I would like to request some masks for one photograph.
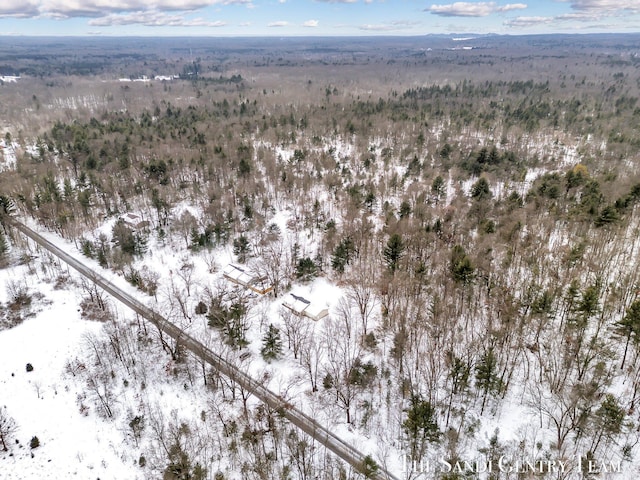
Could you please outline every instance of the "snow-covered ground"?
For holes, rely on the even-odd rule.
[[[16,144],[9,142],[4,141],[6,140],[0,140],[0,172],[7,170],[11,170],[15,169],[16,165],[16,156],[15,152]]]
[[[0,331],[0,406],[15,422],[18,428],[8,452],[0,452],[0,478],[16,480],[85,478],[118,479],[134,479],[139,475],[132,463],[122,461],[122,434],[112,424],[93,414],[86,416],[80,413],[77,399],[84,387],[65,372],[65,367],[70,360],[77,358],[83,348],[84,337],[88,334],[100,332],[102,324],[81,318],[78,295],[73,289],[57,288],[53,284],[40,281],[22,265],[0,270],[0,299],[4,306],[8,300],[8,285],[12,282],[27,282],[31,294],[40,293],[42,298],[33,300],[32,313],[22,323],[10,329]],[[35,435],[40,441],[40,447],[31,450],[30,441]],[[28,363],[34,367],[29,373],[25,368]]]
[[[29,293],[39,292],[44,296],[32,307],[39,312],[16,327],[0,331],[1,377],[0,402],[20,427],[16,438],[21,442],[1,457],[5,462],[11,479],[86,477],[86,472],[99,478],[131,478],[163,470],[157,463],[143,471],[135,462],[144,451],[144,447],[133,448],[127,436],[127,412],[144,412],[148,419],[150,410],[157,408],[168,418],[177,411],[186,422],[196,421],[201,411],[206,411],[209,395],[202,385],[192,385],[186,392],[171,383],[167,373],[176,367],[160,349],[147,367],[135,364],[145,372],[140,375],[122,371],[122,366],[112,365],[114,401],[114,418],[108,419],[98,413],[98,405],[91,404],[91,393],[85,389],[92,369],[87,362],[92,358],[89,336],[105,337],[104,324],[81,319],[79,303],[88,294],[79,286],[80,276],[65,266],[60,268],[76,281],[66,281],[61,290],[29,271],[25,265],[0,270],[1,302],[7,305],[9,285],[17,281],[31,286]],[[193,275],[189,278],[191,293],[188,299],[190,312],[207,289],[215,289],[220,282],[232,288],[222,277],[221,267],[233,259],[228,248],[197,253],[189,260],[174,243],[177,239],[159,241],[152,237],[146,257],[132,265],[135,269],[151,268],[159,274],[160,292],[154,297],[147,296],[127,283],[121,275],[100,269],[94,259],[82,258],[77,248],[53,234],[43,231],[32,225],[51,241],[105,275],[108,279],[170,317],[175,312],[169,288],[177,288],[184,295],[184,279],[178,275],[185,262],[193,261]],[[355,447],[376,451],[375,441],[364,437],[343,425],[343,415],[332,416],[333,408],[321,413],[312,404],[318,400],[309,396],[309,387],[302,379],[304,370],[285,348],[283,359],[267,364],[260,355],[262,336],[271,322],[280,328],[285,345],[284,326],[280,313],[283,295],[275,299],[259,297],[251,299],[247,334],[249,358],[242,361],[243,368],[255,378],[262,378],[272,390],[309,414],[318,413],[322,425],[335,425]],[[292,285],[291,291],[312,300],[317,305],[333,309],[344,294],[342,289],[322,277],[310,283]],[[180,325],[207,344],[221,342],[203,320],[196,318]],[[110,303],[119,323],[133,322],[127,309],[114,302]],[[319,337],[326,335],[324,321],[301,320],[310,327],[309,333]],[[110,219],[94,231],[92,236],[110,233],[114,220]],[[278,212],[273,220],[286,230],[287,213]],[[47,254],[30,265],[33,273],[43,269],[39,262],[48,263]],[[76,377],[69,373],[68,363],[85,365]],[[32,452],[28,445],[35,434],[42,444]],[[215,270],[210,269],[211,258],[204,260],[203,255],[214,256]],[[35,370],[26,373],[26,363],[31,363]],[[122,388],[121,377],[127,378],[128,388]],[[225,459],[219,459],[219,468],[226,469]],[[141,387],[140,376],[150,379]],[[227,413],[234,412],[236,407],[230,406]],[[231,469],[231,478],[238,478]],[[248,404],[257,405],[252,398]]]
[[[106,420],[90,407],[87,417],[80,411],[85,393],[86,377],[65,372],[67,363],[92,357],[87,344],[87,334],[104,335],[104,325],[81,318],[78,306],[83,294],[77,285],[59,289],[21,266],[0,270],[0,302],[7,304],[7,285],[17,278],[26,278],[32,292],[41,291],[43,298],[33,302],[36,313],[14,328],[0,332],[0,404],[20,427],[16,436],[19,441],[8,454],[0,454],[0,478],[110,478],[152,477],[162,471],[160,463],[144,471],[135,463],[145,448],[134,447],[127,435],[128,411],[143,412],[148,416],[152,406],[157,406],[169,418],[196,423],[201,412],[210,413],[206,404],[212,394],[196,382],[175,385],[182,380],[167,373],[177,368],[158,347],[153,356],[157,370],[153,372],[153,385],[146,385],[120,365],[113,366],[116,419]],[[280,312],[283,296],[290,292],[330,308],[330,317],[339,317],[338,306],[346,289],[322,277],[310,282],[288,284],[277,299],[253,296],[249,301],[247,358],[242,361],[242,368],[293,404],[316,418],[357,448],[383,456],[395,472],[399,467],[398,440],[401,435],[401,418],[386,420],[387,431],[382,431],[386,422],[376,419],[375,430],[345,423],[343,410],[338,406],[331,391],[312,392],[305,368],[286,346],[285,321]],[[201,299],[208,305],[209,295],[221,285],[235,293],[241,289],[231,286],[222,277],[222,267],[235,260],[230,245],[211,250],[194,251],[186,249],[185,241],[174,232],[159,238],[151,231],[147,253],[125,268],[156,273],[159,287],[156,296],[146,295],[127,283],[122,273],[103,271],[109,279],[181,325],[193,336],[223,349],[217,332],[207,327],[205,317],[183,318],[175,300],[179,297],[186,302],[189,313]],[[527,385],[516,385],[502,405],[481,415],[478,408],[469,409],[468,416],[477,419],[477,431],[468,435],[476,444],[461,446],[460,451],[472,458],[496,434],[500,442],[515,445],[525,437],[531,449],[539,441],[547,446],[553,439],[549,428],[537,428],[540,420],[529,406],[518,404],[526,398],[522,391]],[[277,225],[284,252],[290,253],[295,241],[304,256],[316,251],[317,236],[298,224],[297,206],[284,202],[268,215],[265,223]],[[531,151],[557,160],[551,167],[564,170],[580,161],[576,148],[529,138]],[[262,339],[270,323],[279,328],[285,348],[281,359],[268,363],[259,355]],[[525,194],[536,179],[550,169],[533,166],[520,182],[492,184],[493,194],[499,199],[513,190]],[[335,138],[330,153],[340,165],[356,168],[357,149],[346,140]],[[330,319],[314,322],[308,321],[308,335],[324,348],[341,330],[331,331]],[[455,180],[450,172],[446,185],[446,204],[450,204],[459,191],[467,194],[477,179]],[[116,218],[111,217],[84,238],[95,241],[101,233],[109,239]],[[568,231],[548,238],[550,252],[571,245]],[[186,210],[198,219],[202,212],[198,207],[181,202],[173,209],[172,218],[179,218]],[[80,259],[79,249],[54,235],[41,232],[52,241]],[[228,467],[227,458],[219,458],[216,466],[231,478],[243,478],[237,468]],[[119,321],[125,325],[133,321],[124,307],[112,304]],[[285,162],[294,156],[294,148],[276,147],[272,151]],[[396,396],[397,405],[384,410],[389,416],[402,414],[402,400]],[[16,164],[12,148],[4,148],[4,165]],[[406,168],[392,162],[388,169],[402,178]],[[42,445],[32,452],[27,443],[35,434]],[[224,404],[230,416],[239,410],[238,403]],[[402,192],[389,196],[389,203],[399,205]],[[376,406],[368,391],[363,392],[357,401],[365,398]],[[84,258],[84,262],[99,270],[96,260]],[[371,327],[380,321],[377,307]],[[227,348],[226,354],[235,359],[239,354]],[[33,372],[25,372],[27,362],[34,366]],[[331,198],[327,195],[325,208],[331,209]],[[122,386],[123,378],[132,384],[128,389]],[[144,372],[151,372],[153,366],[144,366]],[[152,440],[147,429],[146,446]],[[321,366],[319,378],[321,384],[324,371]],[[368,352],[362,352],[363,360],[368,360]],[[249,400],[250,407],[256,407],[255,400]],[[383,162],[378,159],[378,168],[383,169]],[[363,413],[352,413],[359,420]],[[374,147],[377,156],[382,147]],[[35,271],[42,267],[35,261]],[[260,259],[251,258],[248,265]],[[318,363],[324,365],[324,356]]]

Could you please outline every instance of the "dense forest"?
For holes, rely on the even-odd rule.
[[[556,43],[544,37],[522,37],[514,43],[491,37],[474,40],[473,50],[455,50],[442,38],[426,51],[426,40],[363,42],[357,51],[332,44],[314,50],[304,41],[271,50],[246,45],[199,47],[196,60],[179,53],[145,55],[144,45],[71,70],[63,55],[49,68],[27,54],[9,67],[27,72],[17,83],[0,85],[2,141],[0,184],[3,211],[67,240],[84,259],[129,281],[143,298],[181,327],[195,333],[325,425],[335,428],[372,456],[360,471],[345,467],[281,418],[153,329],[131,320],[85,280],[67,278],[64,269],[45,254],[36,259],[26,240],[6,226],[0,235],[0,258],[4,266],[25,262],[42,277],[76,284],[86,316],[104,321],[104,329],[69,363],[67,374],[89,385],[81,405],[92,404],[105,422],[124,424],[126,441],[149,477],[291,479],[372,477],[381,464],[401,478],[478,478],[469,466],[477,459],[524,458],[542,470],[484,472],[487,478],[610,478],[635,478],[640,462],[638,403],[640,399],[640,280],[638,269],[640,105],[639,59],[633,36],[587,37]],[[195,418],[182,418],[148,392],[146,382],[170,361],[165,390],[191,390],[203,403]],[[280,305],[293,291],[328,292],[329,316],[316,322],[296,316]],[[274,288],[264,296],[235,291],[220,275],[229,261],[256,273]],[[12,282],[2,325],[13,326],[38,298],[27,283]],[[126,213],[137,215],[141,225],[124,221]],[[134,80],[150,74],[151,81],[118,81],[124,75]],[[171,80],[152,80],[160,74],[176,74]],[[425,473],[424,461],[440,467]],[[566,469],[549,466],[550,461],[564,462]]]

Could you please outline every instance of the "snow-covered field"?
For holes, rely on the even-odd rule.
[[[87,478],[115,479],[136,478],[137,473],[133,465],[122,460],[122,434],[112,424],[93,414],[85,416],[80,413],[77,398],[83,393],[84,385],[65,372],[65,367],[69,361],[78,357],[85,347],[83,343],[85,335],[100,332],[102,324],[81,318],[78,294],[67,285],[57,289],[52,283],[40,281],[22,265],[0,270],[0,298],[4,306],[8,300],[8,285],[12,282],[26,282],[31,294],[40,293],[42,298],[34,299],[28,315],[22,323],[10,329],[0,331],[0,407],[14,419],[18,428],[8,452],[0,452],[0,478],[17,480]],[[38,448],[30,449],[30,440],[36,436],[41,444]],[[31,364],[34,369],[28,373],[26,364]]]
[[[10,170],[15,169],[16,163],[15,144],[11,143],[4,140],[0,140],[0,172],[6,170]]]

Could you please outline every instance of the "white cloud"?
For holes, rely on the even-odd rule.
[[[573,24],[569,28],[580,29],[597,29],[606,30],[607,28],[619,30],[621,25],[598,23],[592,22],[601,22],[604,18],[611,17],[621,17],[625,12],[640,13],[640,0],[627,0],[623,1],[615,0],[560,0],[571,4],[573,12],[550,17],[529,17],[523,16],[510,19],[504,22],[504,25],[511,27],[528,27],[546,24],[564,22],[585,22],[584,25]]]
[[[285,27],[289,25],[290,24],[286,21],[275,21],[277,22],[272,22],[267,24],[268,27]]]
[[[574,22],[568,26],[574,29],[598,29],[602,30],[611,29],[619,30],[624,27],[620,25],[600,23],[602,20],[608,17],[622,17],[625,12],[640,13],[640,0],[627,0],[623,1],[615,0],[559,0],[571,4],[573,12],[550,17],[531,17],[521,16],[505,21],[504,25],[511,27],[518,27],[523,28],[552,23],[557,24],[563,22]],[[584,22],[581,26],[575,22]]]
[[[504,6],[497,7],[497,11],[501,12],[505,12],[515,10],[519,10],[528,8],[527,4],[518,3],[516,4],[508,4]]]
[[[46,16],[56,18],[85,17],[101,17],[109,15],[130,12],[153,11],[191,11],[214,5],[223,5],[238,4],[250,6],[253,0],[0,0],[0,17],[12,16],[17,17],[29,17]]]
[[[146,26],[165,26],[188,27],[222,27],[226,25],[226,22],[219,21],[211,22],[200,18],[192,19],[187,19],[183,16],[178,14],[174,15],[170,15],[163,12],[140,11],[124,14],[113,14],[98,18],[89,21],[89,25],[102,27],[107,26],[117,26],[138,24]]]
[[[309,21],[305,21],[303,24],[304,27],[317,27],[319,23],[318,20],[307,20]]]
[[[566,21],[597,21],[601,19],[602,15],[595,13],[581,12],[572,13],[562,14],[555,17],[556,20]]]
[[[571,7],[575,10],[582,11],[599,11],[603,13],[613,14],[619,11],[629,11],[640,12],[640,0],[570,0]]]
[[[554,17],[532,16],[521,16],[505,21],[504,25],[511,27],[528,27],[546,24],[551,23],[554,19]]]
[[[35,16],[39,13],[37,0],[3,0],[0,6],[0,17],[30,17]]]
[[[495,3],[487,3],[483,2],[479,3],[461,2],[456,2],[456,3],[445,5],[432,5],[428,10],[433,14],[444,16],[462,16],[477,17],[490,15],[495,7]]]
[[[522,3],[510,4],[499,6],[494,2],[479,2],[475,3],[469,2],[456,2],[451,4],[433,5],[426,10],[433,14],[442,16],[453,17],[457,16],[462,17],[483,17],[494,13],[505,12],[521,9],[526,9],[527,5]]]

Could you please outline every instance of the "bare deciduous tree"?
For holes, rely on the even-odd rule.
[[[6,410],[6,407],[0,407],[0,442],[4,451],[8,451],[8,444],[11,437],[17,432],[18,428],[16,423],[14,419],[10,416]]]
[[[310,333],[309,319],[295,314],[286,308],[281,308],[279,313],[285,325],[285,332],[289,349],[292,351],[296,360],[299,356],[306,343],[306,341]]]
[[[353,380],[352,373],[360,357],[361,350],[359,338],[355,337],[348,326],[348,322],[342,322],[338,320],[329,319],[325,324],[324,343],[326,347],[326,357],[324,387],[335,392],[336,401],[345,413],[347,423],[351,423],[353,419],[353,406],[359,392],[358,388]]]
[[[348,298],[357,308],[359,314],[362,327],[362,335],[367,336],[369,324],[374,310],[376,298],[375,293],[375,288],[373,281],[375,274],[371,265],[366,266],[359,262],[352,270],[351,274],[347,281],[347,286],[346,293]]]

